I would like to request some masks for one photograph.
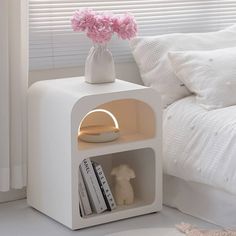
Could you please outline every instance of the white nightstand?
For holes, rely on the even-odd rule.
[[[113,83],[91,85],[86,83],[82,77],[37,82],[30,87],[28,97],[28,137],[29,142],[28,163],[28,204],[40,211],[72,229],[76,229],[158,211],[161,209],[162,203],[162,114],[159,94],[150,88],[119,80]],[[137,178],[133,182],[136,200],[133,205],[118,207],[113,211],[100,214],[95,214],[82,218],[79,211],[78,176],[79,165],[84,158],[90,158],[102,164],[106,175],[111,185],[110,172],[112,167],[122,163],[127,163],[135,170]],[[78,130],[81,122],[87,113],[97,108],[109,111],[117,118],[120,129],[120,138],[114,141],[106,143],[88,143],[78,140]],[[87,119],[90,124],[100,122],[109,122],[111,120],[102,118],[97,115]]]

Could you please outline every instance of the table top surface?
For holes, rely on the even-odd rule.
[[[110,83],[92,84],[85,82],[84,77],[71,77],[73,78],[68,78],[58,79],[39,81],[32,85],[30,89],[43,87],[44,89],[47,87],[51,89],[60,90],[71,92],[75,92],[79,94],[89,95],[92,94],[108,93],[116,92],[133,90],[146,89],[150,89],[150,88],[140,85],[117,79],[116,78],[115,82]]]

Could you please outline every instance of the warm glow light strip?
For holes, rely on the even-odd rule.
[[[80,128],[85,118],[89,115],[96,112],[102,112],[108,114],[112,119],[114,123],[115,127],[115,128],[119,129],[119,125],[117,120],[116,118],[111,112],[104,109],[95,109],[87,113],[80,123],[79,128],[79,130],[80,132]]]

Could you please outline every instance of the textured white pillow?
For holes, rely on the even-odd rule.
[[[220,48],[235,47],[236,45],[236,24],[221,31],[205,33],[179,33],[150,37],[139,37],[131,40],[130,45],[135,60],[139,68],[141,76],[145,85],[156,89],[160,94],[162,98],[163,107],[165,107],[177,100],[190,94],[190,92],[176,76],[170,64],[168,57],[168,51],[195,50],[211,50]]]
[[[179,79],[187,86],[189,90],[197,95],[196,100],[200,105],[209,110],[214,109],[221,108],[229,106],[236,104],[236,47],[230,48],[207,51],[191,51],[169,52],[169,57],[174,70]]]

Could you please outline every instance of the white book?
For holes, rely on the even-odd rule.
[[[82,206],[84,210],[84,212],[86,216],[92,213],[92,210],[90,204],[89,199],[86,188],[84,182],[80,169],[79,171],[79,194]]]
[[[93,161],[93,166],[95,170],[98,181],[100,185],[100,187],[104,196],[105,201],[107,205],[108,210],[110,210],[110,211],[116,208],[116,203],[115,201],[112,193],[106,178],[101,165],[94,162]]]
[[[84,159],[80,166],[81,172],[84,179],[84,181],[90,200],[93,209],[96,213],[100,213],[108,209],[107,208],[107,207],[101,190],[91,162],[89,158],[85,159]]]

